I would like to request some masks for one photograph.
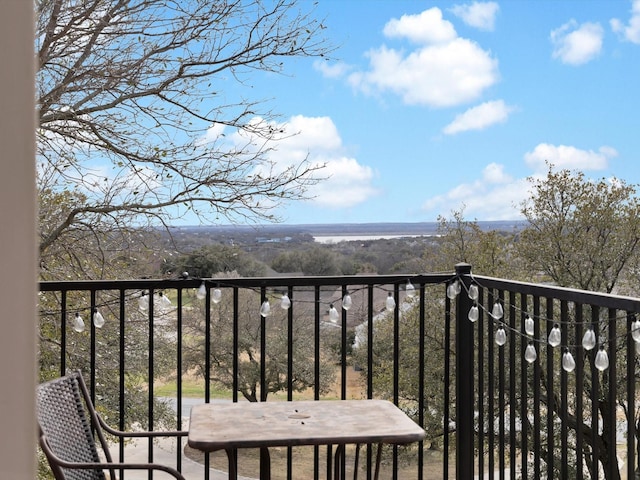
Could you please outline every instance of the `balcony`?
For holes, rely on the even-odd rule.
[[[327,277],[178,279],[40,283],[39,305],[42,329],[40,364],[45,377],[81,368],[90,386],[92,398],[109,423],[120,428],[187,429],[190,404],[219,401],[284,401],[302,398],[324,401],[352,398],[387,398],[398,405],[427,430],[427,441],[406,448],[390,447],[385,451],[382,478],[405,479],[538,478],[635,479],[637,460],[636,356],[640,339],[640,299],[622,297],[473,275],[468,265],[458,265],[453,273],[443,274]],[[225,457],[199,456],[180,445],[148,444],[134,446],[124,443],[115,447],[116,456],[142,455],[144,461],[162,458],[195,479],[224,478]],[[273,452],[273,478],[323,478],[328,452],[312,447]],[[373,449],[364,449],[360,478],[372,478]],[[258,478],[249,467],[253,460],[249,452],[240,458],[240,475]]]

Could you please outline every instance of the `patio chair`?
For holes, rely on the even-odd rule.
[[[108,427],[99,416],[90,400],[89,392],[80,372],[76,372],[66,376],[43,383],[37,386],[36,402],[39,431],[39,443],[46,456],[56,480],[102,480],[118,478],[115,473],[121,469],[127,470],[153,470],[162,471],[180,480],[185,480],[184,476],[174,468],[158,464],[124,463],[113,462],[103,431],[118,437],[180,437],[188,435],[186,431],[166,432],[121,432]],[[97,445],[102,449],[103,455],[101,460]],[[109,471],[109,477],[105,477],[105,471]]]

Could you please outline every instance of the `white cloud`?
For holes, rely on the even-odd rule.
[[[538,173],[547,171],[547,162],[560,169],[602,170],[607,168],[609,160],[617,156],[618,152],[611,147],[603,146],[596,152],[592,150],[582,150],[572,146],[560,145],[559,146],[543,143],[536,146],[534,150],[525,154],[525,162]]]
[[[423,204],[422,209],[435,215],[440,214],[445,216],[464,205],[465,216],[470,219],[477,218],[484,220],[510,220],[522,218],[518,207],[528,195],[529,185],[526,179],[515,179],[506,173],[503,165],[492,163],[485,167],[480,177],[476,181],[459,185],[442,195],[430,198]]]
[[[258,167],[253,173],[268,175],[267,169],[271,169],[273,173],[279,173],[290,167],[298,164],[306,159],[311,165],[326,165],[316,175],[323,180],[308,189],[308,195],[314,198],[309,201],[325,207],[340,208],[348,208],[364,202],[378,193],[372,184],[375,176],[371,168],[358,162],[355,158],[346,156],[337,127],[329,117],[308,117],[301,115],[292,116],[286,123],[272,123],[273,129],[281,132],[280,140],[265,146],[273,149],[268,152],[268,159],[271,163],[262,167]],[[224,137],[230,148],[239,147],[245,148],[247,144],[263,145],[259,138],[252,139],[246,132],[237,132]],[[257,116],[252,122],[258,124],[265,121]]]
[[[585,23],[578,26],[574,19],[559,28],[552,31],[550,37],[554,47],[552,57],[558,59],[563,63],[576,66],[589,62],[598,56],[602,49],[604,31],[600,24],[596,23]]]
[[[385,46],[370,50],[367,54],[370,62],[369,70],[355,72],[348,77],[349,83],[356,89],[371,95],[391,92],[400,96],[406,104],[426,105],[433,107],[448,107],[462,104],[478,99],[485,90],[495,84],[499,78],[497,60],[473,41],[459,37],[450,23],[442,18],[442,12],[435,7],[417,15],[406,15],[388,22],[384,29],[385,34],[391,38],[403,37],[420,44],[418,48],[407,52]]]
[[[416,15],[404,15],[399,19],[392,19],[384,26],[383,33],[390,38],[406,38],[416,43],[423,44],[434,44],[447,43],[453,41],[457,36],[455,29],[451,23],[443,19],[442,12],[439,8],[435,7]]]
[[[456,5],[450,9],[453,14],[462,19],[465,24],[481,30],[493,31],[495,27],[495,19],[499,9],[499,5],[495,2],[480,2],[474,1],[473,3],[469,4]]]
[[[316,60],[313,64],[313,68],[321,73],[323,77],[330,78],[339,78],[344,76],[347,72],[351,70],[350,66],[343,62],[337,62],[333,64],[329,64],[326,60]]]
[[[482,130],[494,124],[506,122],[510,113],[514,112],[514,107],[509,106],[502,100],[497,100],[483,103],[468,110],[461,114],[457,115],[453,121],[443,129],[443,133],[450,135],[471,130]]]
[[[634,0],[632,6],[630,19],[628,25],[624,25],[623,22],[618,19],[612,19],[610,22],[611,27],[614,32],[620,34],[623,39],[636,44],[640,44],[640,0]]]

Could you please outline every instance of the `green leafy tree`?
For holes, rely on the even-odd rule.
[[[212,303],[210,307],[210,330],[213,334],[210,347],[210,377],[206,378],[205,357],[206,340],[205,307],[201,301],[187,312],[184,324],[188,330],[187,341],[184,350],[184,364],[186,369],[194,369],[207,380],[230,390],[234,387],[234,361],[238,361],[238,392],[246,399],[253,402],[266,399],[269,394],[286,391],[290,381],[294,392],[301,392],[314,387],[315,383],[314,359],[316,354],[313,343],[314,323],[309,321],[313,313],[307,310],[309,303],[295,301],[294,309],[293,330],[289,333],[287,311],[277,306],[280,298],[271,298],[271,315],[263,319],[260,314],[260,294],[250,290],[239,290],[237,317],[237,352],[234,351],[234,312],[230,289],[222,288],[222,297],[219,303]],[[325,394],[333,384],[335,376],[335,354],[328,348],[320,352],[320,364],[319,395]],[[215,278],[227,278],[231,285],[236,273],[220,273]],[[289,376],[288,368],[288,354],[290,346],[293,356],[293,370]],[[261,367],[263,362],[266,390],[261,392]],[[266,339],[266,351],[261,351],[260,345],[263,333]]]
[[[528,221],[528,226],[522,232],[517,246],[520,254],[531,271],[539,272],[561,286],[610,293],[617,289],[624,288],[624,278],[638,253],[638,243],[640,239],[640,201],[637,197],[636,187],[618,179],[603,179],[592,181],[586,178],[582,172],[563,169],[556,172],[551,164],[544,179],[530,179],[533,188],[530,196],[522,205],[522,212]],[[591,448],[596,442],[599,446],[599,459],[608,480],[616,480],[620,477],[614,445],[607,445],[608,434],[616,429],[615,419],[605,413],[611,410],[609,396],[605,393],[611,385],[611,377],[602,382],[603,393],[598,400],[597,409],[602,412],[600,433],[591,432],[589,424],[579,425],[574,416],[569,414],[569,428],[590,432],[586,437],[586,444]],[[586,355],[590,367],[585,369],[585,395],[591,395],[591,378],[598,373],[593,364],[594,356]],[[624,392],[626,366],[621,363],[617,370],[618,392]],[[558,402],[543,395],[544,401],[551,414],[560,415]],[[616,401],[628,415],[626,399],[621,397]],[[610,476],[612,462],[615,466],[615,476]],[[623,361],[624,355],[615,355],[619,362]],[[591,453],[585,448],[585,457]],[[638,418],[629,420],[639,422]]]
[[[264,276],[266,272],[266,266],[253,258],[250,254],[235,246],[216,244],[210,244],[175,259],[166,261],[162,267],[162,271],[166,273],[171,272],[175,274],[186,272],[193,277],[205,278],[210,277],[216,272],[236,272],[243,277],[257,277]]]
[[[532,272],[540,272],[561,286],[611,293],[619,284],[626,269],[637,254],[640,237],[640,201],[637,196],[636,186],[619,179],[601,179],[597,181],[587,180],[582,172],[565,170],[554,171],[550,164],[547,176],[542,179],[530,179],[533,188],[531,196],[522,204],[521,211],[529,224],[521,233],[518,244],[519,254]]]

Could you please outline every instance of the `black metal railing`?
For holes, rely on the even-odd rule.
[[[304,396],[315,400],[357,398],[390,398],[427,430],[427,441],[411,448],[392,448],[385,456],[385,478],[554,478],[620,478],[618,457],[623,458],[626,478],[633,478],[636,462],[636,343],[633,339],[634,315],[640,311],[640,300],[472,275],[469,265],[459,265],[452,274],[318,277],[233,278],[60,282],[40,283],[41,339],[40,360],[43,376],[55,376],[77,368],[84,370],[94,401],[122,430],[141,418],[145,428],[162,429],[166,411],[157,394],[162,383],[173,378],[176,417],[168,427],[185,429],[185,381],[193,376],[206,379],[196,401],[215,401],[223,384],[230,401],[242,401],[241,395],[254,400],[290,400]],[[298,452],[288,449],[282,465],[273,468],[294,479]],[[313,452],[313,478],[320,478],[328,460],[316,447]],[[592,351],[582,348],[582,336],[591,327],[599,344]],[[205,456],[198,477],[208,479],[215,460]],[[183,444],[175,448],[175,467],[186,468]],[[560,345],[552,347],[547,339],[556,325],[560,332]],[[601,371],[595,355],[606,351],[610,365]],[[371,479],[372,452],[367,448],[364,476]],[[158,455],[157,445],[146,445],[149,462]],[[496,330],[503,328],[504,345],[495,344]],[[247,365],[252,362],[254,388],[249,387]],[[270,316],[259,313],[265,301],[271,306]],[[341,308],[347,294],[353,301],[350,309]],[[435,463],[425,449],[439,450]],[[502,317],[492,311],[496,302],[503,308]],[[569,351],[576,367],[567,359],[563,369],[563,356]],[[285,293],[291,306],[279,308]],[[478,312],[475,323],[468,318],[470,310]],[[121,459],[128,445],[118,446]],[[354,371],[360,379],[353,383]]]

